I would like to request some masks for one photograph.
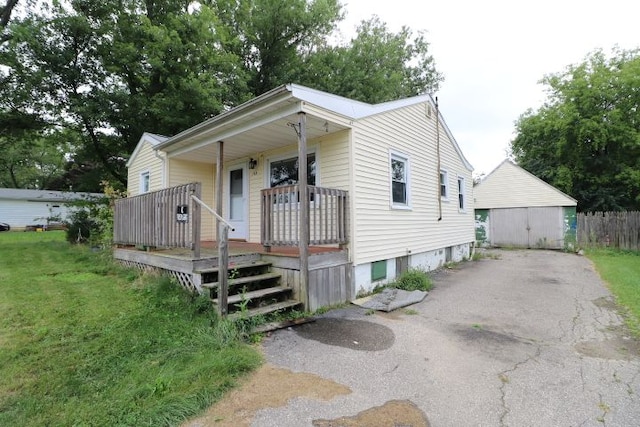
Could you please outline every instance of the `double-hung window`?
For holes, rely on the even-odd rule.
[[[390,170],[391,192],[391,205],[395,208],[410,208],[410,179],[409,161],[408,157],[396,152],[390,152]]]
[[[447,199],[449,190],[448,187],[448,174],[446,170],[440,170],[440,195],[442,199]]]
[[[142,172],[140,175],[140,194],[146,193],[150,191],[150,174],[147,170],[146,172]]]
[[[458,206],[460,211],[464,211],[465,209],[465,181],[464,177],[459,176],[457,181],[458,185],[458,202],[459,206]]]

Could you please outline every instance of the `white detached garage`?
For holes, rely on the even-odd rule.
[[[506,159],[493,171],[474,187],[476,230],[476,239],[480,245],[489,246],[564,249],[571,249],[575,247],[576,237],[576,200]]]

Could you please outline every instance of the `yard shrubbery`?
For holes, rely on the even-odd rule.
[[[433,286],[431,279],[427,272],[418,268],[412,268],[403,273],[393,282],[386,286],[409,291],[419,290],[420,291],[430,291]]]
[[[92,251],[84,245],[68,245],[63,232],[39,233],[0,233],[0,313],[0,423],[4,426],[82,425],[120,425],[153,426],[174,425],[208,406],[235,383],[237,378],[261,363],[260,354],[241,340],[241,333],[232,322],[219,320],[207,300],[196,300],[168,279],[119,268],[101,253]]]

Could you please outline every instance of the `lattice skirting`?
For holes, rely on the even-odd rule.
[[[119,260],[120,264],[126,267],[139,269],[145,272],[155,272],[168,275],[176,280],[182,287],[191,292],[195,293],[199,292],[194,282],[193,275],[188,273],[164,269],[133,261],[123,260]]]

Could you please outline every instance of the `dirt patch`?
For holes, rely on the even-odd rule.
[[[392,400],[381,406],[368,409],[352,417],[344,417],[333,420],[313,420],[313,427],[359,427],[363,426],[372,427],[429,427],[430,424],[426,416],[413,402],[406,400],[401,401],[397,400]]]
[[[613,298],[607,297],[602,297],[592,300],[592,302],[595,306],[613,311],[617,311],[618,310],[618,306]]]
[[[613,360],[630,360],[634,358],[640,357],[640,342],[632,337],[624,326],[620,326],[608,329],[616,335],[611,338],[599,341],[587,341],[578,343],[573,347],[581,354],[589,357]]]
[[[616,338],[599,341],[591,341],[579,343],[574,346],[577,351],[585,356],[604,359],[615,360],[630,360],[631,358],[640,356],[640,349],[638,343],[631,340],[626,341],[617,337]]]
[[[455,331],[458,335],[466,341],[471,343],[488,344],[508,345],[522,343],[524,342],[515,336],[491,330],[479,325],[475,325],[470,327],[466,326],[458,328]]]
[[[306,339],[314,340],[326,344],[362,351],[378,351],[387,349],[391,347],[395,340],[395,336],[392,330],[388,327],[371,322],[358,320],[353,320],[341,318],[320,318],[315,322],[299,326],[295,330],[298,335]]]
[[[270,364],[266,364],[261,367],[242,385],[225,395],[223,399],[209,408],[204,416],[184,423],[181,427],[240,427],[249,426],[258,410],[268,408],[276,408],[286,405],[289,400],[296,397],[302,397],[327,401],[337,396],[351,393],[350,389],[345,386],[310,373],[295,373],[289,370],[276,367]]]

